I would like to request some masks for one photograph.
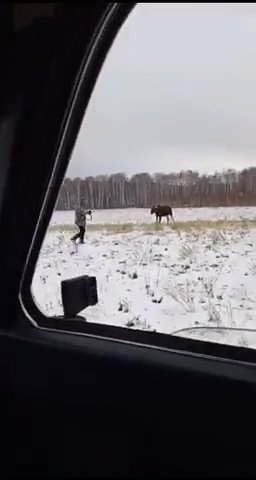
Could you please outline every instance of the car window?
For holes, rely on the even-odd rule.
[[[83,275],[97,277],[98,303],[79,312],[87,321],[126,328],[199,338],[205,340],[254,347],[244,332],[256,332],[256,296],[254,287],[256,276],[256,138],[255,134],[256,112],[256,4],[152,4],[146,3],[137,5],[123,26],[108,55],[89,104],[38,260],[32,285],[32,292],[36,303],[44,314],[51,317],[63,315],[61,281]]]

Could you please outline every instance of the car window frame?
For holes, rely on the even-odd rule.
[[[71,153],[74,146],[92,94],[106,57],[120,29],[137,3],[128,2],[127,4],[117,3],[107,5],[104,13],[90,44],[90,48],[85,52],[84,57],[81,61],[80,71],[74,85],[66,115],[52,173],[35,231],[32,243],[25,263],[19,294],[19,300],[24,315],[33,327],[50,331],[67,332],[91,337],[108,339],[156,348],[180,350],[184,352],[231,360],[256,363],[256,350],[238,346],[227,345],[164,334],[157,332],[147,332],[109,325],[100,325],[96,323],[88,323],[83,320],[54,317],[47,317],[37,306],[32,294],[31,288],[34,272],[42,244],[46,234],[70,158]],[[83,94],[87,88],[87,94]],[[88,85],[90,93],[88,95]]]

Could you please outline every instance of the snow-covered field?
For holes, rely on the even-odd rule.
[[[123,210],[96,211],[93,215],[93,223],[89,223],[84,245],[79,245],[77,249],[68,241],[71,234],[68,226],[74,222],[74,212],[54,212],[51,224],[54,228],[49,230],[44,242],[38,262],[32,286],[35,301],[43,312],[50,316],[63,314],[59,287],[61,280],[84,274],[95,275],[97,279],[99,301],[98,305],[88,308],[82,313],[88,321],[126,327],[187,336],[247,346],[256,347],[256,294],[255,288],[256,276],[256,228],[240,224],[234,228],[223,230],[210,229],[190,230],[175,229],[166,226],[162,231],[139,231],[133,230],[127,233],[113,233],[105,232],[103,224],[154,223],[154,219],[149,213],[149,209],[129,209]],[[197,220],[256,220],[256,208],[223,208],[175,209],[174,214],[177,221],[182,222]],[[91,224],[102,224],[102,229],[92,230]],[[215,327],[226,327],[234,330],[220,330]],[[195,330],[180,331],[197,326]],[[237,331],[233,328],[245,329]],[[250,333],[246,329],[255,331]]]
[[[179,208],[174,210],[175,217],[178,221],[205,220],[223,220],[227,219],[231,220],[238,219],[243,219],[256,220],[256,207],[231,207],[227,208],[223,207],[218,208]],[[131,223],[137,224],[146,223],[150,223],[154,220],[149,213],[149,209],[138,209],[132,208],[129,209],[97,210],[94,215],[94,221],[98,223],[112,223],[116,224]],[[73,225],[74,221],[74,212],[70,211],[66,212],[62,211],[54,211],[51,223],[53,225],[64,225],[66,224]]]

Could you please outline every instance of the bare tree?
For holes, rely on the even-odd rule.
[[[72,179],[66,177],[60,191],[56,207],[59,210],[72,210],[81,197],[84,197],[88,208],[103,209],[108,208],[149,207],[153,205],[162,203],[169,204],[175,207],[183,207],[224,206],[241,205],[256,206],[256,166],[238,172],[232,169],[220,172],[216,172],[212,175],[201,175],[197,172],[189,170],[168,174],[158,173],[151,175],[145,172],[136,174],[129,178],[122,172],[108,176],[104,175],[99,175],[95,177],[78,178]]]

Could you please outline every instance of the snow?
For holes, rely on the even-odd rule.
[[[163,231],[133,231],[126,233],[108,233],[103,230],[91,231],[89,221],[84,244],[76,248],[69,240],[72,232],[64,227],[73,224],[75,212],[54,212],[51,224],[55,226],[54,230],[49,229],[43,244],[38,261],[32,286],[32,290],[36,303],[45,314],[50,316],[63,314],[60,291],[61,280],[85,274],[95,275],[97,279],[99,303],[81,313],[88,322],[92,322],[186,336],[186,337],[245,346],[256,347],[256,294],[254,286],[256,278],[256,229],[241,225],[232,229],[222,230],[206,229],[184,231],[165,226]],[[187,220],[256,219],[256,207],[228,208],[174,209],[175,219],[183,222]],[[93,215],[93,224],[115,224],[132,223],[136,225],[143,223],[154,223],[154,219],[150,214],[148,209],[126,209],[122,210],[96,210]],[[182,331],[180,330],[193,328],[197,329]],[[220,330],[224,327],[232,330]]]
[[[217,208],[180,208],[174,209],[174,215],[179,221],[204,220],[221,220],[230,219],[228,220],[241,219],[256,220],[256,207],[219,207]],[[145,223],[152,223],[152,217],[149,213],[150,209],[130,208],[128,209],[98,210],[95,212],[97,216],[97,223],[113,223],[117,224],[130,223],[138,224]],[[74,219],[74,211],[55,211],[51,220],[52,225],[64,225],[66,224],[73,225]]]

